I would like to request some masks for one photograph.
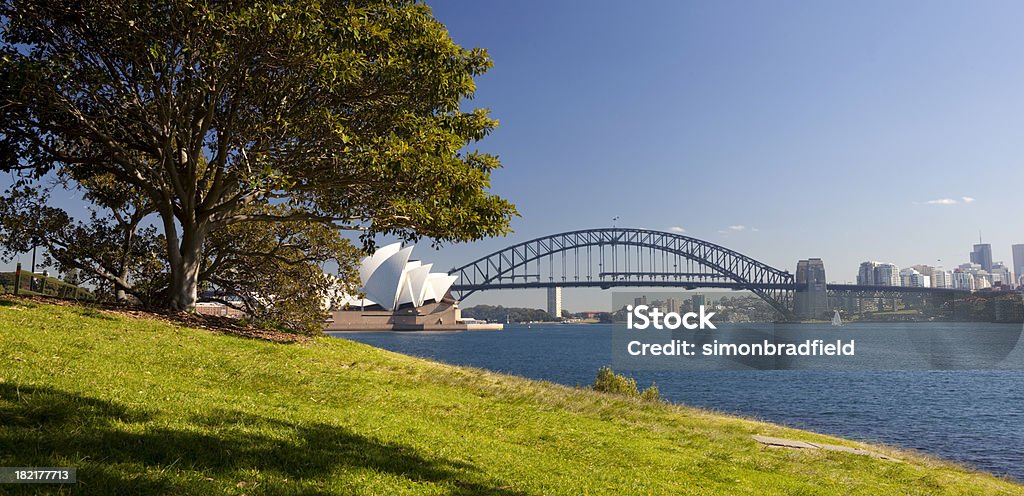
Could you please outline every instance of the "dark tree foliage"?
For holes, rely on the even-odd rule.
[[[380,233],[414,241],[423,235],[441,243],[506,234],[514,206],[488,192],[497,158],[465,147],[487,135],[497,124],[484,109],[462,111],[463,102],[474,95],[474,78],[492,65],[484,50],[459,48],[426,6],[412,1],[0,0],[0,168],[19,171],[26,182],[57,176],[109,212],[153,213],[159,234],[140,231],[134,215],[118,219],[114,214],[78,224],[49,210],[47,231],[92,230],[93,237],[110,235],[123,248],[105,256],[146,257],[154,243],[161,244],[167,272],[163,302],[176,310],[193,308],[204,282],[220,284],[222,290],[253,293],[284,286],[281,280],[242,278],[270,260],[288,263],[322,261],[326,252],[304,257],[298,253],[330,237],[330,251],[351,267],[355,250],[340,249],[341,231],[358,231],[366,249]],[[124,292],[138,291],[132,280],[116,282],[126,264],[89,262],[112,274],[101,276]],[[234,233],[267,233],[266,239],[244,235],[245,246],[232,246]],[[289,244],[287,261],[253,251],[273,251]],[[86,265],[65,246],[68,266]]]
[[[134,205],[129,202],[109,209],[94,209],[86,220],[75,220],[64,211],[50,206],[47,192],[30,186],[13,187],[6,196],[0,198],[0,255],[7,259],[18,253],[29,251],[35,246],[44,248],[41,266],[54,266],[66,273],[74,271],[78,276],[77,284],[90,284],[108,293],[119,301],[128,301],[130,295],[146,305],[155,305],[164,298],[167,284],[164,241],[153,226],[141,226],[142,219],[148,214],[144,206]]]
[[[473,318],[493,322],[505,322],[507,317],[509,322],[530,322],[551,321],[555,320],[553,316],[546,311],[537,309],[527,308],[521,308],[485,305],[479,305],[461,310],[463,317]]]
[[[343,291],[350,291],[358,285],[356,260],[362,255],[352,244],[339,237],[336,230],[318,222],[252,222],[235,224],[213,233],[207,241],[206,257],[200,276],[208,290],[209,299],[223,302],[241,309],[256,320],[307,333],[322,331],[325,310],[338,306]],[[340,279],[324,273],[320,266],[327,260],[340,261],[339,272],[346,278]],[[287,215],[287,206],[265,207],[261,213],[273,215]]]

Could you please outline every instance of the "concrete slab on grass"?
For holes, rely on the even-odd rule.
[[[803,441],[756,435],[751,436],[756,441],[769,447],[799,449],[819,449],[849,453],[870,456],[888,461],[899,462],[901,461],[876,452],[863,449],[850,447],[826,444],[814,443]]]

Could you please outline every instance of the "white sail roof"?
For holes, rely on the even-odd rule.
[[[403,291],[403,296],[400,300],[400,304],[411,302],[418,307],[424,304],[423,291],[429,272],[432,267],[432,263],[408,269],[407,274],[406,285]]]
[[[401,243],[394,243],[378,249],[371,255],[364,258],[359,269],[361,282],[366,285],[371,275],[379,268],[382,263],[401,249]]]
[[[397,309],[402,304],[411,303],[418,307],[430,301],[439,301],[445,296],[457,277],[441,273],[431,273],[432,264],[424,264],[419,261],[409,261],[414,246],[402,248],[398,242],[380,248],[373,254],[364,258],[359,270],[367,303],[376,303],[389,310]]]
[[[372,271],[365,283],[363,288],[367,298],[387,309],[393,309],[397,307],[400,289],[402,288],[406,274],[405,269],[413,247],[411,246],[400,250],[387,258]]]
[[[458,276],[452,276],[441,273],[431,273],[427,283],[431,285],[432,299],[439,302],[446,294],[450,288],[458,278]]]

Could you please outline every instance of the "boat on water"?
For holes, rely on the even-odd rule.
[[[843,325],[840,314],[838,310],[835,310],[835,312],[832,318],[831,325],[835,327],[839,327]]]

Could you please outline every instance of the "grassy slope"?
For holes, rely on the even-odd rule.
[[[87,308],[50,306],[0,298],[0,466],[76,466],[82,483],[75,489],[93,493],[294,494],[328,493],[527,494],[646,493],[695,494],[1024,494],[1021,486],[924,457],[875,447],[907,461],[894,463],[851,454],[762,448],[748,437],[759,434],[852,445],[856,443],[683,407],[638,403],[593,392],[421,360],[338,339],[322,338],[306,344],[275,344],[174,327],[163,322],[110,316]],[[0,491],[55,490],[56,486],[7,486]]]

